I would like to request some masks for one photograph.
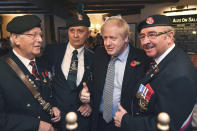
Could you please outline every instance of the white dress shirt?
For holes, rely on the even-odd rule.
[[[31,60],[28,59],[24,57],[19,55],[16,51],[13,50],[15,49],[12,50],[14,54],[18,57],[28,70],[31,74],[32,72],[32,66],[30,65],[30,61],[35,61],[35,59]]]
[[[71,61],[72,57],[72,52],[75,50],[70,43],[70,41],[67,45],[66,51],[62,62],[61,67],[63,73],[66,79],[67,79],[69,71]],[[84,71],[84,46],[82,47],[78,49],[77,48],[78,53],[77,58],[78,56],[78,67],[77,76],[77,80],[76,82],[77,86],[79,85],[83,77]]]

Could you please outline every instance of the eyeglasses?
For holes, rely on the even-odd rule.
[[[144,34],[140,34],[139,37],[140,40],[144,40],[146,36],[150,39],[153,40],[151,39],[155,39],[159,36],[167,33],[171,31],[170,29],[169,31],[159,32],[150,32],[146,35]]]
[[[32,38],[33,39],[34,39],[39,36],[40,37],[42,38],[43,37],[42,34],[34,33],[36,34],[19,34],[21,35],[25,35]]]

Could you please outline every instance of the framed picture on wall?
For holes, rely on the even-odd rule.
[[[137,39],[136,41],[137,37],[137,33],[136,26],[138,24],[134,23],[129,23],[131,35],[131,38],[130,43],[134,45],[134,46],[138,46],[136,44]]]
[[[66,27],[58,27],[57,32],[58,30],[58,43],[66,43],[68,40],[68,36]]]

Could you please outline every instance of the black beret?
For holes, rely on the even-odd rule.
[[[90,27],[90,19],[89,18],[85,13],[81,14],[78,13],[76,14],[72,17],[67,20],[66,25],[67,30],[69,27],[81,26]]]
[[[25,15],[23,16],[19,16],[15,17],[8,23],[6,28],[8,32],[13,33],[20,34],[24,32],[28,31],[35,27],[41,27],[41,20],[38,16],[34,15]]]
[[[139,32],[144,28],[158,26],[170,26],[172,25],[172,21],[171,20],[168,16],[162,15],[154,15],[147,17],[147,18],[139,23],[137,27],[138,32]]]

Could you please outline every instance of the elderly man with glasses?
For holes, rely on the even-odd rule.
[[[34,15],[25,15],[23,16],[18,16],[14,18],[8,23],[7,27],[7,31],[10,32],[10,38],[12,49],[7,56],[2,57],[0,60],[0,122],[0,129],[4,131],[54,131],[54,126],[53,128],[52,123],[60,121],[60,111],[57,107],[53,107],[51,101],[52,101],[50,81],[49,72],[44,62],[40,60],[37,56],[40,56],[40,52],[42,43],[42,38],[41,21],[39,17]]]
[[[161,15],[153,15],[140,22],[138,26],[139,36],[141,42],[141,46],[149,57],[153,58],[154,61],[149,71],[144,78],[140,81],[138,86],[136,90],[135,96],[131,97],[133,105],[132,106],[133,113],[130,116],[127,112],[123,107],[119,106],[119,112],[117,112],[114,118],[116,126],[129,131],[133,130],[138,131],[157,131],[157,117],[160,112],[165,112],[169,114],[170,118],[170,131],[191,130],[190,125],[192,115],[192,111],[195,104],[197,89],[197,80],[196,71],[190,59],[174,42],[174,37],[175,33],[174,29],[171,24],[171,20],[167,16]]]

